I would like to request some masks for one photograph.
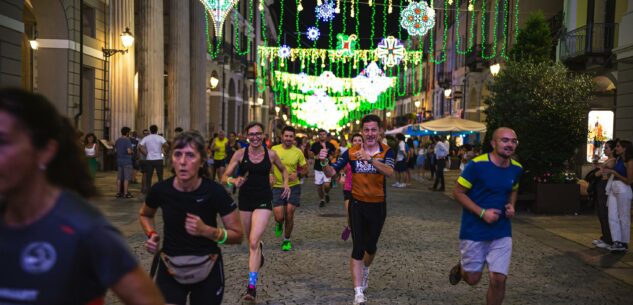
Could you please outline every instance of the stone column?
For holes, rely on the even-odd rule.
[[[138,110],[137,130],[142,130],[147,128],[151,125],[157,125],[159,129],[159,133],[165,133],[164,112],[164,48],[163,25],[163,1],[147,0],[139,0],[139,28],[136,35],[138,52],[138,71],[139,75],[138,94]]]
[[[189,20],[190,16],[189,11],[189,1],[177,0],[169,0],[169,38],[167,67],[168,95],[167,99],[168,107],[168,130],[167,135],[171,137],[175,128],[180,127],[186,130],[190,129],[190,43]]]
[[[616,54],[618,62],[617,67],[618,73],[618,77],[616,86],[617,90],[617,99],[615,117],[615,125],[614,136],[622,139],[633,140],[633,32],[629,30],[633,27],[633,0],[628,0],[628,5],[626,13],[622,17],[619,26],[618,46],[612,51]]]
[[[109,58],[109,63],[110,79],[109,83],[110,117],[110,128],[109,132],[111,141],[118,138],[122,127],[126,126],[133,129],[135,128],[135,114],[136,106],[134,103],[134,91],[135,55],[134,46],[131,46],[125,54],[116,54]],[[118,49],[124,49],[121,39],[121,34],[128,28],[133,35],[138,35],[134,28],[134,5],[133,0],[121,0],[110,2],[110,25],[109,40],[110,44],[109,48]]]
[[[190,78],[191,84],[190,88],[191,90],[190,94],[191,100],[190,106],[191,116],[191,128],[199,131],[203,136],[208,137],[206,109],[206,88],[210,86],[206,74],[206,50],[205,23],[204,18],[205,10],[203,4],[198,0],[190,0],[190,21],[191,27],[190,31],[191,35],[190,44],[191,49],[190,60],[191,75]]]

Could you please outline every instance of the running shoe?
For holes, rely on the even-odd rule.
[[[449,273],[449,280],[450,284],[455,285],[457,285],[461,280],[462,278],[461,269],[462,271],[461,262],[460,262],[452,268]]]
[[[330,199],[329,194],[326,194],[325,197],[325,202],[328,203],[330,202]]]
[[[604,240],[598,239],[597,240],[593,240],[592,243],[595,246],[599,248],[606,249],[610,246],[610,245],[603,241]]]
[[[325,206],[325,203],[322,199],[319,203],[319,207],[321,208]]]
[[[281,247],[282,251],[289,251],[293,248],[292,247],[290,240],[284,240]]]
[[[343,241],[347,241],[349,238],[351,232],[351,228],[350,230],[349,226],[345,226],[345,227],[341,234],[341,238]]]
[[[246,291],[241,298],[241,300],[242,304],[255,304],[256,296],[256,287],[252,286],[248,286]]]
[[[363,266],[363,276],[361,284],[362,288],[363,286],[363,291],[367,289],[368,285],[369,269],[369,267],[365,266]]]
[[[260,241],[259,245],[260,249],[260,256],[261,260],[260,264],[260,268],[262,268],[264,265],[265,258],[263,252],[263,248],[264,244],[263,241]]]
[[[283,232],[283,223],[276,223],[275,230],[275,236],[277,237],[281,237],[281,236]]]
[[[607,248],[612,253],[625,253],[627,250],[621,242],[617,242],[617,241]]]
[[[364,294],[356,294],[354,298],[354,300],[353,305],[365,305],[367,301],[366,296],[365,298]]]

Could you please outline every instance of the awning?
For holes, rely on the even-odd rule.
[[[468,120],[463,119],[455,117],[447,117],[439,119],[429,121],[422,123],[414,125],[414,129],[421,130],[427,130],[433,132],[484,132],[487,130],[485,124],[480,122]]]

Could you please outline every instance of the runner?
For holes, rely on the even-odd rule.
[[[228,138],[225,137],[225,132],[222,130],[220,130],[217,137],[215,137],[211,145],[211,150],[213,153],[213,166],[211,171],[212,173],[211,178],[215,181],[216,174],[219,180],[224,174],[226,164],[227,148]]]
[[[291,190],[291,196],[287,198],[282,198],[281,196],[284,190],[282,173],[276,168],[274,168],[275,180],[273,187],[273,210],[276,223],[275,230],[276,237],[280,237],[284,233],[284,240],[281,246],[282,251],[288,251],[292,249],[290,239],[294,224],[294,216],[295,210],[300,204],[301,186],[298,172],[304,172],[307,167],[307,163],[301,150],[293,145],[295,138],[295,129],[290,126],[285,126],[282,131],[282,143],[272,147],[272,150],[276,152],[288,173],[288,185]]]
[[[169,304],[189,304],[194,305],[221,304],[224,292],[223,256],[218,245],[226,243],[241,243],[243,234],[235,204],[233,200],[222,186],[208,179],[206,164],[206,155],[204,139],[198,132],[181,132],[173,141],[171,161],[175,175],[167,180],[155,184],[149,191],[145,202],[140,211],[139,221],[147,237],[146,249],[151,253],[159,252],[151,272],[156,274],[156,282]],[[154,218],[158,208],[162,208],[163,228],[165,239],[162,250],[159,251],[160,237],[156,230]],[[218,213],[222,220],[224,228],[219,227],[216,220]],[[188,269],[178,267],[186,264],[195,266]]]
[[[345,167],[344,171],[341,175],[341,179],[340,183],[344,186],[343,194],[344,200],[344,205],[346,214],[347,224],[341,234],[341,239],[345,241],[349,238],[351,232],[350,225],[349,212],[348,214],[349,207],[349,203],[352,198],[352,172],[351,165],[348,163]],[[362,134],[357,133],[352,136],[352,146],[358,145],[362,145],[363,141]]]
[[[320,200],[319,207],[324,207],[325,203],[329,203],[329,193],[331,186],[331,178],[324,175],[321,163],[319,160],[315,160],[314,165],[314,175],[315,183]],[[318,159],[320,151],[324,148],[327,148],[328,155],[325,158],[328,164],[330,159],[336,152],[336,147],[327,140],[327,133],[324,129],[319,129],[318,134],[319,141],[312,144],[310,151],[310,158]]]
[[[250,142],[249,146],[235,152],[222,178],[222,182],[229,186],[236,185],[239,189],[238,202],[242,223],[249,242],[249,280],[246,292],[242,297],[242,301],[254,303],[256,298],[256,285],[260,269],[264,264],[262,235],[268,224],[272,208],[272,191],[271,186],[273,182],[272,163],[282,172],[284,189],[280,198],[287,198],[292,194],[288,184],[288,173],[276,152],[263,147],[264,126],[258,122],[252,122],[247,125],[245,129]],[[235,178],[228,176],[239,166],[239,176]]]
[[[485,264],[488,265],[489,277],[489,286],[487,296],[487,304],[502,304],[505,292],[505,286],[510,264],[512,249],[511,219],[515,214],[515,205],[519,183],[522,172],[522,166],[511,158],[518,144],[516,133],[510,128],[501,127],[494,131],[491,143],[493,149],[491,153],[478,156],[468,163],[458,179],[453,193],[454,197],[463,207],[460,235],[460,241],[461,261],[451,269],[449,276],[450,283],[456,285],[462,279],[470,285],[475,285],[480,281]]]
[[[360,145],[355,145],[347,151],[330,167],[327,163],[328,149],[323,148],[318,156],[323,165],[326,176],[331,177],[341,170],[349,163],[352,168],[352,197],[350,201],[349,210],[353,242],[353,249],[350,261],[352,277],[355,293],[353,305],[365,304],[366,300],[364,292],[368,284],[369,268],[375,256],[377,250],[376,246],[386,217],[386,176],[392,176],[394,171],[394,154],[388,146],[379,142],[381,120],[378,116],[371,114],[365,116],[361,122],[364,143]]]
[[[95,196],[97,192],[81,154],[81,150],[75,137],[76,132],[69,120],[60,116],[55,106],[44,97],[19,89],[0,89],[0,98],[0,243],[0,304],[104,304],[106,292],[110,288],[124,304],[166,304],[159,292],[129,249],[123,236],[101,213],[95,205],[82,198]]]

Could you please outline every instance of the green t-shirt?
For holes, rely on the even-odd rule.
[[[284,149],[283,144],[279,144],[272,147],[272,148],[278,155],[283,165],[286,167],[288,174],[295,173],[297,172],[297,166],[306,166],[306,161],[303,153],[301,150],[294,146],[288,149]],[[275,183],[272,187],[279,188],[283,188],[283,178],[282,174],[276,166],[274,166]],[[288,185],[292,186],[300,184],[300,180],[298,179],[293,181],[289,181]]]

